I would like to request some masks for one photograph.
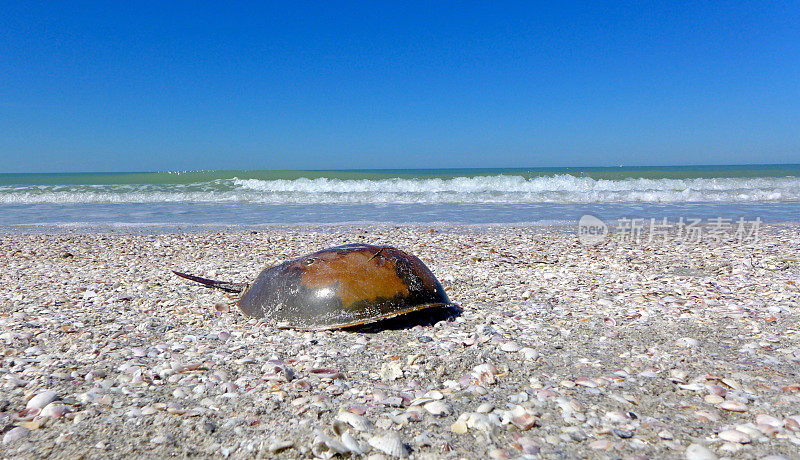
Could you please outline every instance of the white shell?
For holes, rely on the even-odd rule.
[[[525,408],[523,406],[517,405],[507,412],[508,420],[518,428],[524,431],[533,427],[536,422],[536,418]]]
[[[501,345],[500,349],[505,352],[517,352],[521,350],[522,348],[518,343],[511,341],[513,342],[506,342]]]
[[[13,442],[26,437],[30,432],[30,430],[24,427],[15,427],[10,430],[3,435],[2,442],[4,444],[8,443]]]
[[[359,455],[363,455],[363,451],[358,441],[348,432],[346,432],[341,435],[341,440],[342,444],[346,447],[353,453]]]
[[[43,392],[36,395],[28,401],[26,405],[26,409],[33,409],[31,408],[41,409],[53,401],[57,399],[57,394],[53,391],[48,390]]]
[[[39,415],[45,417],[59,418],[70,412],[69,408],[66,405],[58,403],[50,403],[42,409]]]
[[[475,413],[471,413],[468,418],[466,422],[468,428],[471,429],[484,431],[488,432],[492,431],[494,426],[489,416],[485,414]]]
[[[687,447],[685,452],[685,456],[686,460],[717,460],[718,457],[706,447],[702,445],[698,444],[692,444]]]
[[[344,411],[339,413],[336,419],[346,423],[358,431],[371,431],[374,429],[374,425],[366,418],[362,416],[348,411]]]
[[[494,410],[494,406],[490,403],[481,403],[483,404],[479,405],[475,412],[485,414],[492,412]]]
[[[325,447],[332,452],[339,454],[346,454],[351,451],[348,447],[341,442],[319,431],[315,431],[315,435],[319,440],[322,445],[323,443]],[[319,444],[315,444],[314,449],[312,449],[317,456],[323,452],[323,450],[319,448]]]
[[[368,440],[369,445],[378,450],[393,457],[404,458],[408,457],[410,453],[409,450],[402,441],[398,433],[387,433],[386,435],[373,437]]]
[[[444,396],[440,391],[436,390],[432,390],[425,394],[425,397],[431,398],[433,400],[440,400],[444,398]]]
[[[538,351],[533,348],[527,347],[520,349],[519,351],[523,356],[525,360],[529,360],[534,361],[538,359],[540,355]]]
[[[426,411],[434,415],[440,416],[444,416],[452,413],[452,407],[447,403],[443,401],[435,400],[437,401],[432,401],[425,404],[423,406]]]
[[[719,407],[725,410],[736,412],[746,412],[748,407],[743,404],[736,401],[724,401]]]
[[[410,406],[421,406],[435,400],[435,399],[426,396],[422,396],[411,401]]]
[[[750,437],[745,433],[741,431],[734,429],[726,430],[719,433],[718,436],[721,439],[729,442],[745,444],[750,442]]]
[[[482,364],[477,366],[473,370],[472,375],[478,380],[479,384],[494,384],[496,381],[496,376],[498,372],[495,366],[491,364]]]
[[[759,425],[765,425],[770,427],[777,428],[783,427],[784,422],[774,417],[767,414],[758,414],[756,418],[756,423]]]

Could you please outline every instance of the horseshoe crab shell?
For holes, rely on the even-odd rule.
[[[293,328],[307,330],[329,330],[361,326],[412,313],[437,309],[454,308],[439,282],[420,259],[393,247],[362,244],[348,244],[319,251],[263,270],[250,286],[210,280],[175,272],[179,276],[232,292],[244,292],[237,303],[245,315],[267,319]]]

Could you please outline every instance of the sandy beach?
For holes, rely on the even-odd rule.
[[[611,241],[592,248],[580,245],[574,232],[544,227],[279,227],[249,231],[166,233],[7,234],[0,236],[0,457],[104,458],[185,456],[247,458],[298,458],[342,456],[433,458],[798,458],[800,447],[800,227],[775,225],[763,227],[757,241],[685,243]],[[293,331],[243,316],[234,306],[235,296],[187,282],[170,274],[173,269],[236,282],[250,282],[264,267],[323,248],[353,242],[390,244],[418,256],[428,265],[463,312],[452,321],[374,333]]]

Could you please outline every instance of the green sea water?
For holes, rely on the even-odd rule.
[[[526,179],[564,175],[602,180],[645,179],[739,178],[800,176],[800,164],[767,165],[650,166],[536,168],[392,169],[353,170],[219,170],[140,172],[37,173],[0,173],[0,185],[40,185],[73,184],[111,185],[122,184],[192,184],[234,179],[252,179],[265,181],[307,179],[363,180],[410,179],[451,179],[459,177],[472,177],[504,175],[521,177]]]

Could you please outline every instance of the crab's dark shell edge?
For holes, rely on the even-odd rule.
[[[415,316],[424,315],[425,310],[431,312],[432,317],[438,314],[435,310],[458,309],[450,301],[440,283],[420,259],[393,247],[361,244],[353,244],[322,250],[263,270],[242,296],[238,304],[244,315],[260,318],[294,329],[311,331],[345,329],[381,322],[406,315]]]

